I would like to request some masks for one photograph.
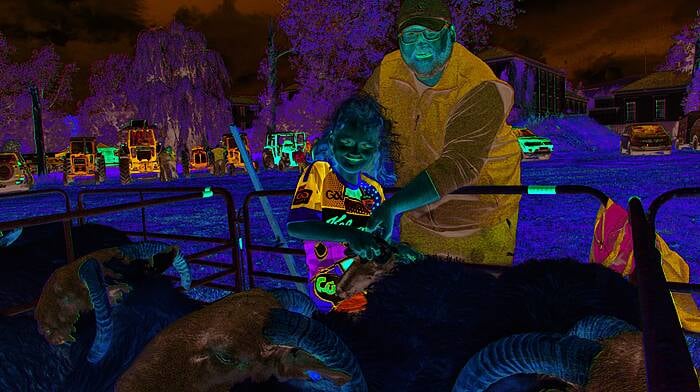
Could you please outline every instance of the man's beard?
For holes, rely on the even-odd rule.
[[[427,68],[425,63],[415,57],[417,52],[419,52],[419,48],[413,48],[413,50],[410,54],[409,62],[405,56],[407,53],[403,50],[401,51],[403,59],[406,64],[419,79],[429,79],[438,75],[444,71],[451,55],[452,49],[452,44],[449,33],[441,37],[439,42],[430,45],[429,43],[433,57],[430,59],[429,68],[425,70]]]

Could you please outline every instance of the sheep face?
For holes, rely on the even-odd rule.
[[[306,372],[311,370],[342,385],[350,379],[346,374],[327,369],[319,360],[298,349],[270,344],[264,337],[263,330],[266,326],[271,310],[281,308],[272,295],[256,288],[247,292],[232,295],[176,321],[154,338],[120,379],[117,385],[117,391],[154,390],[187,390],[228,391],[230,387],[249,379],[254,382],[261,382],[273,377],[283,381],[294,379],[308,379]]]
[[[88,311],[91,307],[87,290],[77,277],[72,265],[62,267],[54,272],[45,285],[38,302],[34,313],[39,332],[50,344],[61,344],[75,339],[70,335],[75,329],[74,325],[82,311]]]

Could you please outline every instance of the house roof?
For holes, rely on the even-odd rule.
[[[479,58],[488,63],[498,60],[513,58],[518,58],[535,65],[545,68],[562,76],[566,76],[564,71],[554,68],[546,64],[536,60],[514,52],[508,50],[501,47],[492,47],[480,52],[477,55]]]
[[[619,89],[615,93],[629,92],[643,90],[647,90],[666,89],[686,87],[691,80],[691,75],[684,73],[679,73],[671,71],[664,71],[662,72],[656,72],[648,75]]]

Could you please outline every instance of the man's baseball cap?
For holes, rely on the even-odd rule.
[[[399,33],[405,28],[412,25],[420,25],[435,31],[439,30],[447,23],[452,24],[451,12],[449,8],[443,0],[403,0],[400,7],[397,20]]]

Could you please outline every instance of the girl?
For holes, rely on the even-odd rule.
[[[352,260],[345,254],[348,249],[365,259],[372,259],[380,254],[380,246],[364,227],[370,215],[384,200],[383,190],[379,182],[392,183],[395,179],[390,172],[389,162],[397,151],[390,123],[383,115],[381,106],[369,95],[358,93],[341,103],[332,117],[330,124],[315,147],[314,154],[317,160],[306,169],[299,180],[291,207],[287,228],[290,235],[304,240],[309,281],[309,292],[320,311],[327,312],[333,309],[340,311],[360,311],[366,302],[362,293],[342,301],[336,293],[337,285],[348,264],[342,262]]]

